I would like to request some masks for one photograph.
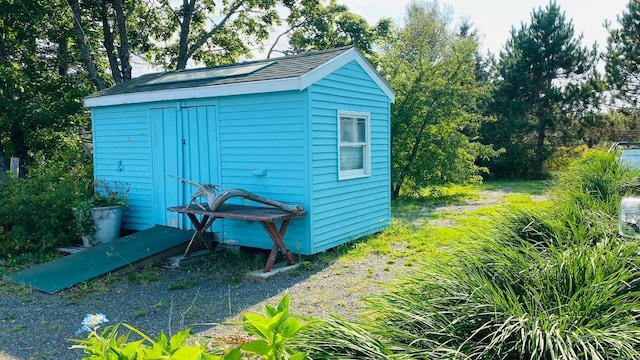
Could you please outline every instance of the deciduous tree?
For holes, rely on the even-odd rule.
[[[392,25],[392,20],[385,18],[381,19],[376,25],[372,26],[362,17],[350,11],[347,6],[338,4],[335,0],[304,0],[299,4],[292,4],[289,8],[290,13],[287,19],[287,30],[279,35],[269,52],[269,56],[274,51],[281,37],[287,35],[289,48],[281,52],[285,54],[293,54],[308,51],[321,50],[349,45],[353,45],[370,58],[376,55],[375,48],[376,42],[387,36]]]
[[[57,140],[64,136],[71,129],[78,129],[85,125],[80,98],[90,90],[83,72],[79,71],[78,60],[71,50],[72,23],[64,20],[65,5],[57,1],[29,0],[0,1],[0,157],[4,162],[8,156],[16,156],[21,158],[23,164],[27,164],[35,156],[51,156],[56,150],[58,146]]]
[[[476,158],[492,156],[496,153],[488,146],[481,145],[477,140],[477,132],[480,124],[486,120],[477,112],[476,105],[483,91],[476,79],[476,58],[478,43],[476,39],[468,34],[458,34],[452,29],[450,13],[439,6],[437,2],[414,2],[408,7],[404,26],[394,29],[387,45],[383,47],[380,65],[396,93],[396,103],[392,106],[391,129],[392,173],[392,197],[398,197],[404,191],[417,191],[426,186],[446,182],[464,182],[476,179],[483,170],[475,165]]]

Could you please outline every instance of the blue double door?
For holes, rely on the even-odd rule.
[[[164,225],[184,229],[191,229],[192,227],[186,216],[166,211],[168,207],[183,205],[188,202],[191,196],[197,190],[194,186],[182,183],[179,178],[184,178],[202,184],[208,183],[216,184],[218,180],[217,135],[217,126],[214,106],[195,106],[193,107],[177,107],[152,109],[150,118],[151,124],[153,219],[156,224]]]

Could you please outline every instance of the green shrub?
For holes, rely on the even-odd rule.
[[[0,185],[0,244],[0,258],[7,258],[28,253],[45,251],[54,247],[61,245],[69,244],[78,237],[76,229],[72,206],[76,199],[86,195],[91,188],[91,172],[89,163],[71,164],[67,162],[53,161],[46,164],[37,165],[29,169],[29,176],[25,178],[9,177],[5,183]]]

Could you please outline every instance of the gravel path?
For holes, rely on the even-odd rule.
[[[82,357],[81,351],[67,349],[73,344],[67,339],[76,337],[75,332],[86,313],[104,313],[112,323],[125,322],[153,336],[161,332],[174,333],[191,325],[198,334],[210,334],[222,331],[213,324],[237,318],[241,312],[261,312],[265,303],[276,304],[286,291],[291,294],[291,306],[293,314],[323,317],[335,313],[352,318],[361,306],[360,297],[382,291],[381,285],[398,276],[404,270],[402,260],[390,264],[384,256],[372,255],[365,259],[324,263],[320,260],[288,273],[282,273],[267,279],[247,277],[233,266],[234,254],[219,253],[208,260],[179,269],[166,269],[155,267],[126,275],[116,275],[85,285],[81,288],[49,295],[0,281],[0,360],[53,359],[78,359]],[[500,192],[488,192],[480,200],[462,205],[425,210],[425,218],[431,211],[466,210],[497,203],[504,193]]]
[[[276,304],[285,292],[290,293],[292,310],[295,314],[322,317],[335,313],[349,317],[358,312],[360,295],[379,292],[382,288],[377,284],[396,274],[390,269],[384,270],[387,261],[379,255],[357,261],[341,261],[323,265],[313,264],[314,269],[282,273],[267,279],[260,279],[236,274],[226,278],[221,275],[231,273],[229,255],[217,254],[222,259],[220,264],[212,264],[211,259],[201,269],[197,264],[178,269],[165,269],[156,267],[127,275],[116,275],[96,282],[82,289],[69,290],[50,295],[4,283],[0,287],[0,360],[19,359],[78,359],[82,357],[82,351],[67,349],[73,344],[67,339],[82,336],[74,334],[86,313],[104,313],[112,323],[126,322],[153,336],[160,332],[173,333],[190,326],[199,334],[211,334],[221,331],[212,324],[234,319],[243,311],[261,312],[265,303]],[[154,276],[154,281],[142,285],[133,279],[149,276]]]

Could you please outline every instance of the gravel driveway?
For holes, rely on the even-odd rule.
[[[265,303],[276,305],[286,291],[291,294],[291,309],[294,314],[321,317],[334,313],[353,318],[361,306],[359,298],[382,291],[381,283],[387,283],[405,270],[403,261],[389,262],[384,255],[370,255],[367,259],[326,261],[319,259],[288,273],[282,273],[266,279],[248,277],[234,265],[234,254],[219,253],[206,260],[180,269],[166,269],[155,267],[139,272],[109,276],[80,288],[51,295],[0,282],[0,360],[13,359],[78,359],[82,357],[81,351],[67,349],[73,344],[67,339],[79,336],[74,333],[86,313],[104,313],[111,323],[126,322],[154,337],[161,331],[172,334],[191,325],[196,333],[205,335],[222,331],[213,324],[237,318],[241,312],[261,312]],[[471,209],[479,205],[491,205],[499,201],[504,193],[488,192],[478,201],[462,205]],[[444,211],[446,207],[427,211]]]
[[[128,274],[115,275],[80,288],[50,295],[5,283],[0,288],[0,359],[78,359],[82,357],[82,351],[67,349],[73,344],[67,339],[80,336],[74,334],[86,313],[104,313],[111,323],[125,322],[153,336],[161,332],[174,333],[191,325],[196,333],[210,334],[221,331],[213,325],[234,318],[243,311],[261,312],[265,303],[276,305],[286,291],[291,294],[292,312],[299,315],[326,316],[332,313],[338,313],[349,317],[356,313],[361,295],[380,292],[379,282],[385,281],[392,275],[384,258],[376,256],[356,261],[338,261],[331,264],[313,264],[310,269],[281,273],[267,279],[262,279],[236,274],[229,254],[217,254],[202,266],[198,263],[180,269],[165,269],[158,267]],[[153,281],[145,284],[146,277],[153,277]]]

